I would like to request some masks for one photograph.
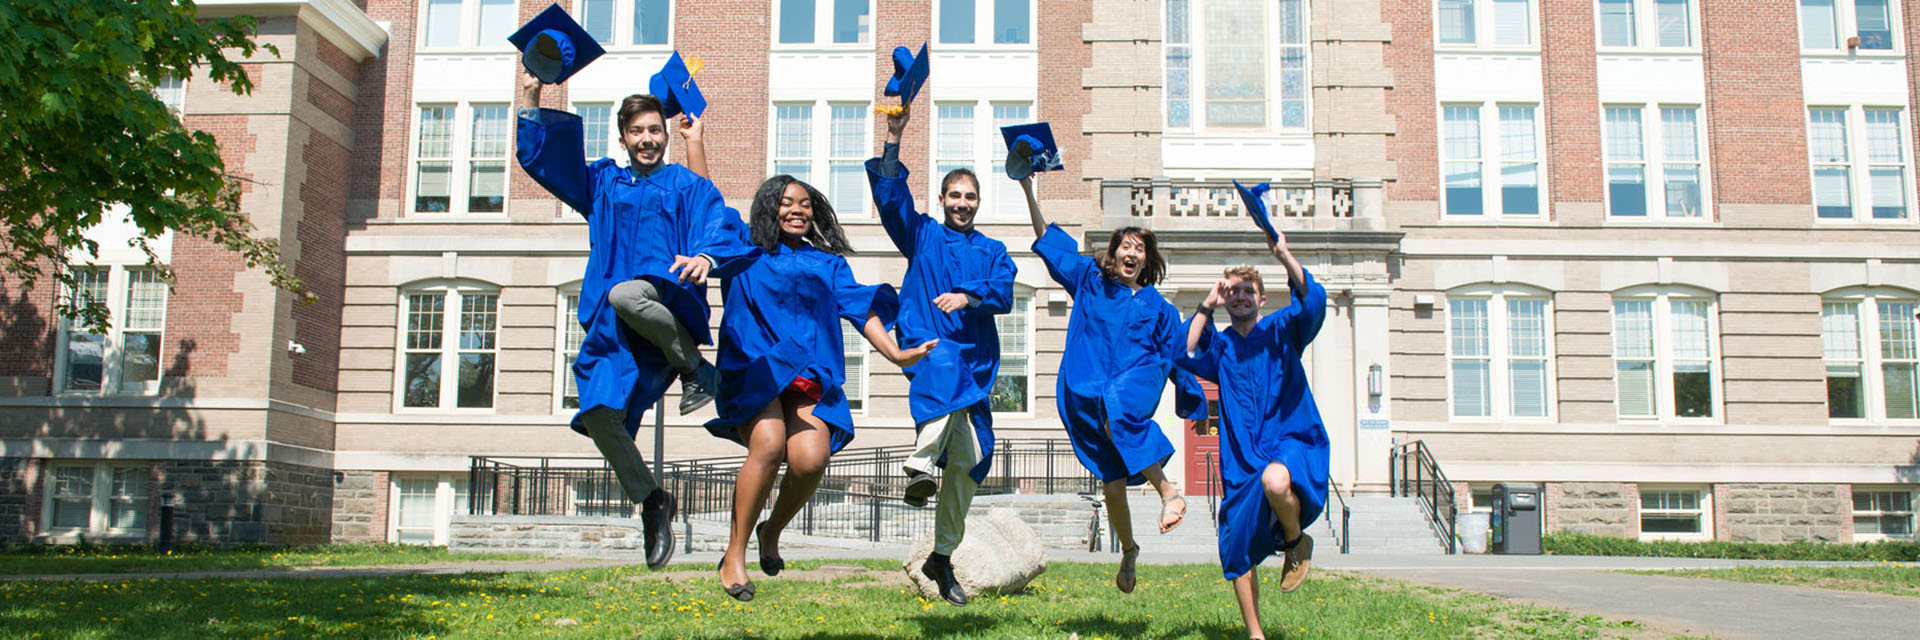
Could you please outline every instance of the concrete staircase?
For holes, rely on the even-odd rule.
[[[1352,512],[1350,526],[1353,536],[1350,546],[1351,554],[1445,555],[1445,547],[1442,540],[1437,536],[1416,499],[1408,497],[1368,496],[1352,496],[1346,501]],[[1325,518],[1339,519],[1338,502],[1330,505]]]

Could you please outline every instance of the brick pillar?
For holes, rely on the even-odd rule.
[[[1596,32],[1593,3],[1585,0],[1542,0],[1542,58],[1546,142],[1548,153],[1549,216],[1567,223],[1596,224],[1604,218],[1600,110],[1597,83]]]
[[[1082,79],[1091,61],[1091,45],[1083,38],[1082,29],[1091,19],[1089,2],[1036,3],[1037,28],[1032,37],[1042,54],[1036,57],[1038,67],[1036,104],[1033,112],[1036,120],[1049,122],[1064,158],[1087,158],[1092,143],[1082,123],[1091,108],[1091,92],[1083,88]],[[1085,199],[1099,203],[1099,182],[1084,182],[1084,163],[1068,162],[1059,176],[1037,181],[1036,196],[1041,199]]]
[[[874,10],[875,85],[874,100],[876,105],[896,105],[898,98],[881,95],[886,83],[893,75],[892,50],[898,45],[917,53],[922,43],[931,44],[931,3],[920,0],[876,0]],[[940,74],[935,72],[930,74],[917,99],[907,132],[903,136],[898,160],[911,171],[931,171],[928,130],[934,125],[936,111],[930,89],[939,82]],[[939,216],[937,203],[927,192],[930,179],[924,175],[907,182],[920,208]],[[886,134],[886,117],[876,113],[873,119],[876,156]]]
[[[408,137],[414,115],[411,92],[418,9],[422,3],[412,0],[365,0],[364,9],[370,19],[389,24],[386,46],[380,54],[360,63],[357,102],[353,125],[355,136],[347,210],[349,221],[360,222],[379,217],[391,219],[400,217],[410,204],[403,202],[409,181],[406,164],[410,147]]]
[[[1437,218],[1438,186],[1437,150],[1437,107],[1434,78],[1433,2],[1426,0],[1381,0],[1381,19],[1390,25],[1391,40],[1384,49],[1383,65],[1390,73],[1390,85],[1385,92],[1387,110],[1394,123],[1385,146],[1385,158],[1394,167],[1392,179],[1386,184],[1385,195],[1388,201],[1416,201],[1433,203],[1432,214],[1420,222],[1432,222]]]
[[[705,122],[707,157],[713,180],[722,193],[737,200],[750,197],[766,175],[767,149],[772,139],[769,131],[768,56],[771,39],[772,3],[753,0],[707,0],[700,2],[675,2],[674,45],[683,57],[703,58],[706,67],[696,77],[709,104]],[[684,150],[673,151],[675,162],[684,161]]]
[[[1810,219],[1811,194],[1799,47],[1797,4],[1737,0],[1701,0],[1708,125],[1708,146],[1716,216],[1730,226],[1775,226],[1804,227]],[[1750,205],[1796,205],[1790,208],[1774,206],[1754,210]]]

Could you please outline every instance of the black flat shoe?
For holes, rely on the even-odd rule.
[[[740,602],[750,602],[754,599],[756,592],[756,587],[750,579],[743,584],[731,585],[722,584],[726,594]],[[724,567],[724,559],[715,566],[717,571]]]
[[[909,480],[902,497],[903,502],[913,507],[924,507],[930,497],[934,496],[938,491],[938,484],[933,475],[929,473],[916,470],[908,469],[908,476]]]
[[[759,541],[759,563],[764,574],[770,577],[777,576],[785,567],[784,559],[778,555],[777,550],[770,555],[765,543],[765,527],[769,524],[763,522],[755,527],[756,536]]]

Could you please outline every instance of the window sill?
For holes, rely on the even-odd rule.
[[[1859,59],[1879,61],[1887,61],[1900,60],[1906,57],[1905,51],[1900,49],[1880,50],[1855,50],[1851,51],[1838,49],[1828,50],[1817,50],[1801,49],[1801,56],[1804,59],[1837,60]]]
[[[1821,218],[1816,216],[1815,221],[1816,225],[1886,228],[1911,228],[1915,226],[1914,218],[1884,219],[1832,218]]]
[[[1505,55],[1530,55],[1537,56],[1541,54],[1541,49],[1536,45],[1488,45],[1441,44],[1434,47],[1435,54],[1482,54]]]
[[[1697,227],[1718,228],[1723,226],[1720,222],[1703,217],[1697,218],[1641,217],[1623,217],[1609,216],[1603,220],[1603,227],[1626,227],[1630,228],[1651,227]]]
[[[1612,56],[1623,57],[1655,56],[1660,57],[1700,57],[1704,54],[1699,46],[1679,47],[1666,47],[1636,46],[1634,47],[1597,47],[1596,52],[1597,56],[1602,57]]]
[[[493,224],[506,223],[512,220],[506,212],[494,213],[410,213],[393,221],[397,224]]]
[[[769,51],[770,55],[793,54],[858,54],[875,55],[874,45],[870,42],[861,43],[835,43],[827,44],[805,43],[775,43],[771,45]]]
[[[1558,226],[1557,221],[1538,216],[1520,217],[1507,217],[1478,215],[1472,216],[1457,214],[1448,214],[1442,213],[1440,223],[1451,226],[1474,227],[1554,227]]]
[[[988,44],[964,43],[947,43],[933,42],[929,44],[929,55],[955,54],[1000,53],[1021,53],[1038,54],[1037,45],[1030,43]]]
[[[511,55],[519,53],[510,46],[493,47],[453,46],[445,47],[420,47],[415,50],[415,55],[423,56],[430,55],[454,55],[461,56],[484,55]]]

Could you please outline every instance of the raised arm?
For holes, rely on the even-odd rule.
[[[702,120],[689,113],[683,113],[679,119],[679,131],[686,146],[685,150],[687,159],[686,166],[689,170],[712,181],[713,177],[709,170],[703,136],[704,128]]]
[[[888,118],[888,133],[883,144],[881,157],[868,160],[866,165],[871,194],[884,229],[891,240],[904,257],[911,259],[915,256],[915,244],[921,229],[927,224],[932,223],[932,219],[916,209],[908,182],[909,172],[899,163],[898,156],[900,140],[909,118],[910,111],[903,110],[898,114],[890,114]]]
[[[558,110],[538,108],[542,82],[522,69],[519,74],[518,92],[523,106],[516,126],[516,159],[527,174],[556,197],[583,216],[591,216],[592,189],[585,157],[582,122],[578,115]]]
[[[1226,287],[1226,279],[1221,279],[1216,282],[1206,298],[1197,308],[1188,323],[1186,352],[1190,354],[1196,353],[1200,348],[1208,330],[1212,327],[1212,314],[1215,309],[1224,304],[1225,300],[1224,292]]]
[[[1276,237],[1268,240],[1269,248],[1272,253],[1285,266],[1288,276],[1288,283],[1290,291],[1305,291],[1306,275],[1304,269],[1288,248],[1285,232],[1277,232]]]
[[[1034,191],[1033,180],[1030,176],[1020,181],[1028,207],[1032,224],[1037,238],[1045,235],[1048,224],[1042,213]]]

